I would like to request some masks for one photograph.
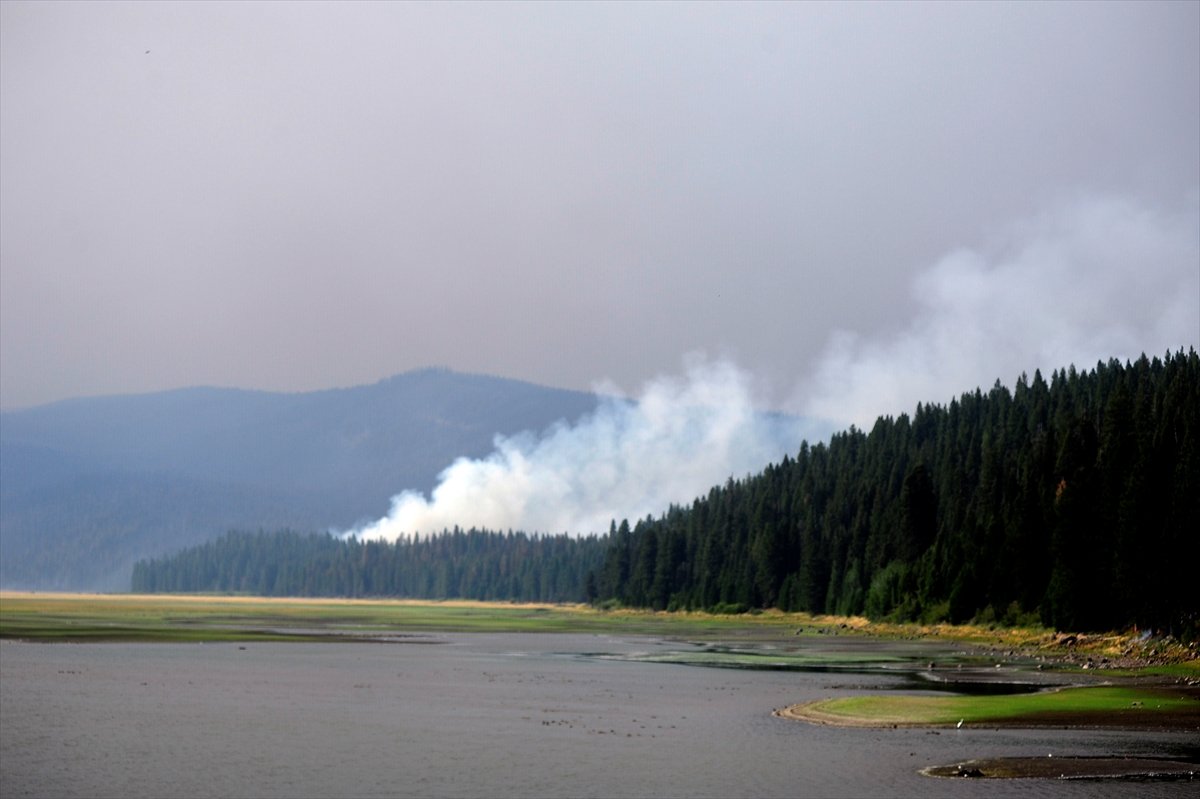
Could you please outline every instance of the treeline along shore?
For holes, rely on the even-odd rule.
[[[1019,379],[1012,391],[1001,385],[965,394],[945,405],[918,405],[913,416],[882,417],[867,431],[853,427],[744,479],[732,479],[687,506],[672,506],[657,518],[614,523],[606,535],[581,537],[457,529],[390,543],[286,532],[235,533],[162,559],[142,561],[133,569],[134,592],[236,591],[273,596],[388,596],[604,603],[646,608],[744,611],[762,608],[916,621],[1039,623],[1071,631],[1140,627],[1195,639],[1200,609],[1195,583],[1200,552],[1200,355],[1191,350],[1123,364],[1113,359],[1085,373],[1071,368]]]
[[[302,534],[289,531],[248,533],[231,532],[214,541],[187,549],[172,557],[135,563],[132,581],[133,593],[230,592],[269,596],[334,597],[393,597],[565,603],[583,601],[585,581],[603,565],[609,542],[603,537],[537,536],[524,533],[456,530],[392,542],[337,538],[328,534]]]

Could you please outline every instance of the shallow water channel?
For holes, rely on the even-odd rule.
[[[708,668],[729,653],[685,643],[633,636],[452,633],[406,638],[390,643],[110,644],[46,644],[0,641],[0,797],[27,796],[282,796],[512,796],[783,796],[1125,796],[1130,783],[940,779],[921,776],[920,768],[982,757],[1126,755],[1148,757],[1195,757],[1198,742],[1192,734],[1042,729],[853,729],[817,726],[774,717],[771,710],[793,703],[872,690],[928,690],[918,662],[954,656],[933,646],[896,653],[857,642],[840,665],[832,659],[752,659],[738,668]],[[1138,782],[1138,796],[1195,796],[1196,782]]]

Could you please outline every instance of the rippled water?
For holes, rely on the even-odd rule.
[[[942,780],[919,776],[919,768],[977,757],[1120,754],[1175,757],[1197,742],[1187,734],[1039,730],[870,730],[821,727],[775,718],[770,711],[787,704],[900,683],[905,676],[859,675],[850,686],[845,674],[720,669],[594,657],[665,651],[678,645],[647,638],[549,634],[450,634],[390,644],[40,644],[0,641],[0,796],[317,796],[930,796],[1123,796],[1129,784]],[[1195,783],[1138,783],[1138,796],[1195,796]]]

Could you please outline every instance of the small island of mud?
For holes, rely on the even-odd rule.
[[[921,770],[922,775],[934,777],[1019,779],[1028,778],[1075,780],[1127,780],[1134,781],[1157,780],[1194,780],[1200,777],[1200,763],[1152,758],[1122,757],[1056,757],[1049,755],[1044,757],[1020,757],[977,759],[951,765],[929,767]]]

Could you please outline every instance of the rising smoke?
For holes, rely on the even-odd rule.
[[[394,497],[389,515],[352,533],[362,538],[394,539],[412,533],[433,533],[456,526],[581,534],[606,531],[611,521],[661,514],[672,503],[686,503],[729,478],[761,471],[768,464],[796,451],[803,438],[813,442],[850,423],[869,429],[878,416],[911,412],[918,402],[945,403],[964,391],[989,387],[998,379],[1010,386],[1022,372],[1049,371],[1072,364],[1083,370],[1111,357],[1130,358],[1200,345],[1200,204],[1193,195],[1179,213],[1167,213],[1118,197],[1082,198],[1002,231],[989,246],[952,252],[916,277],[912,289],[915,313],[901,330],[867,336],[835,332],[813,375],[791,406],[802,409],[800,419],[756,412],[748,376],[730,363],[689,359],[683,378],[661,378],[648,383],[636,401],[617,399],[614,386],[596,388],[605,398],[596,413],[572,426],[562,424],[542,433],[496,438],[494,453],[481,460],[460,459],[445,470],[430,498],[410,491]]]
[[[919,275],[912,285],[915,314],[903,329],[866,337],[843,331],[834,334],[814,375],[795,405],[804,413],[842,426],[853,423],[869,429],[878,416],[912,412],[918,402],[943,404],[976,386],[986,391],[998,380],[1011,387],[1020,373],[1042,369],[1047,380],[1052,370],[1073,365],[1084,371],[1112,357],[1124,360],[1200,345],[1200,207],[1194,194],[1175,212],[1150,207],[1124,197],[1087,197],[1061,204],[1032,219],[1001,231],[990,246],[954,251]]]
[[[636,401],[620,399],[614,385],[596,387],[602,403],[594,413],[573,425],[560,424],[539,435],[497,436],[493,454],[481,460],[460,459],[445,470],[430,497],[409,490],[393,498],[390,514],[352,533],[360,538],[393,540],[412,533],[428,534],[455,527],[579,534],[607,532],[611,521],[661,515],[671,503],[687,503],[727,479],[761,471],[766,465],[798,450],[803,438],[819,431],[794,418],[756,411],[748,376],[728,362],[710,362],[698,357],[687,359],[683,378],[658,378],[646,384]]]

